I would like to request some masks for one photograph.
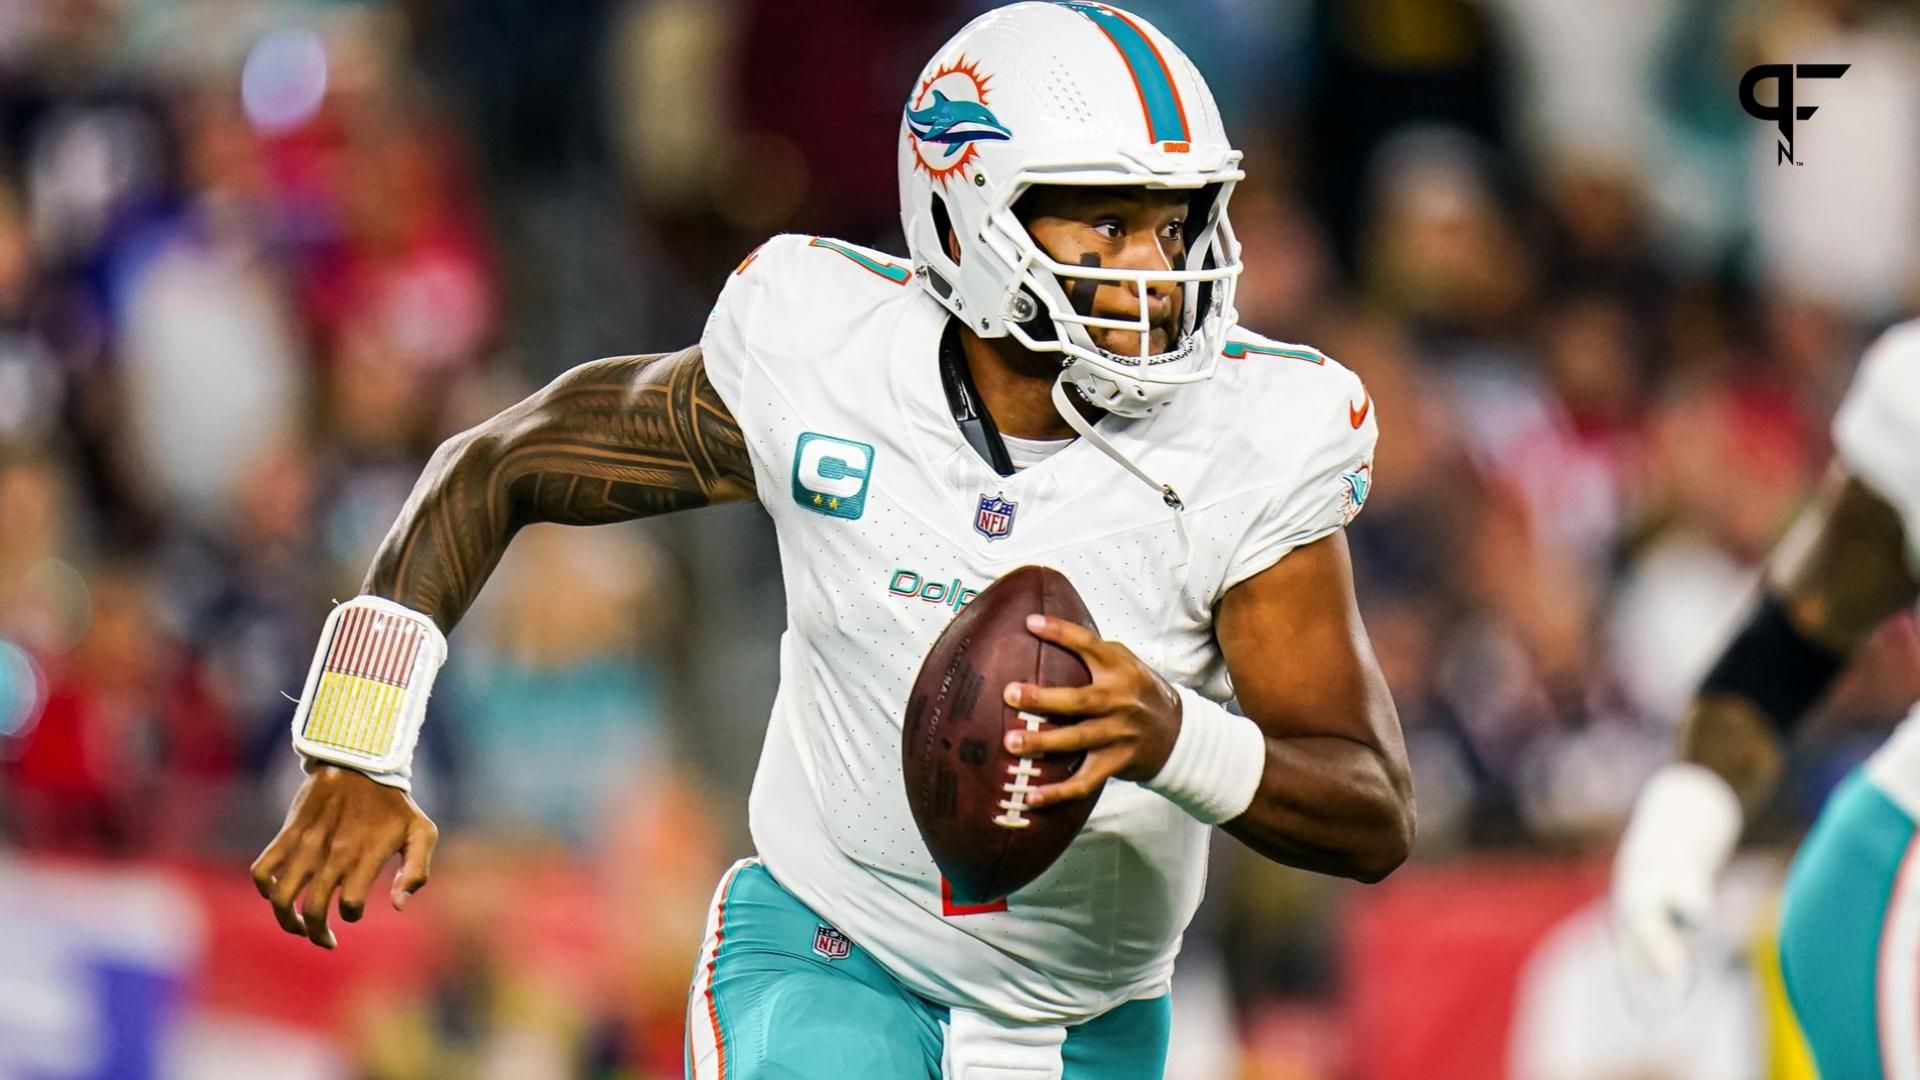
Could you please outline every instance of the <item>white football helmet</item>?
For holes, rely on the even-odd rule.
[[[1228,142],[1214,99],[1196,68],[1181,50],[1147,21],[1105,3],[1016,3],[979,16],[951,39],[926,66],[903,111],[899,165],[904,230],[917,275],[931,294],[982,338],[1011,335],[1028,349],[1063,353],[1064,378],[1096,405],[1121,416],[1144,416],[1162,405],[1182,386],[1212,377],[1227,333],[1235,326],[1234,285],[1243,265],[1226,213],[1242,154]],[[1014,214],[1015,203],[1033,185],[1134,186],[1195,192],[1184,266],[1131,270],[1062,264],[1041,249]],[[1076,310],[1068,295],[1074,282],[1133,282],[1143,298],[1149,283],[1177,282],[1183,293],[1181,333],[1167,352],[1150,355],[1148,305],[1134,318],[1102,318]],[[1139,331],[1140,353],[1121,355],[1096,347],[1088,331],[1095,327]],[[956,264],[945,243],[948,232],[957,237],[960,259]]]

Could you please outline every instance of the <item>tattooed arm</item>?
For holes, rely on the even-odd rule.
[[[377,553],[362,590],[422,611],[449,632],[472,603],[519,527],[540,521],[580,525],[609,523],[753,497],[753,477],[742,433],[708,379],[701,351],[697,346],[674,354],[603,359],[574,368],[529,398],[438,448]],[[407,793],[349,769],[324,764],[311,771],[292,804],[283,828],[252,866],[253,881],[283,929],[330,950],[338,943],[326,920],[336,889],[343,921],[360,919],[375,877],[395,852],[404,858],[390,895],[397,910],[425,883],[438,830]]]
[[[1768,565],[1767,591],[1779,601],[1792,628],[1810,644],[1844,661],[1889,616],[1914,602],[1917,586],[1907,565],[1903,527],[1898,513],[1861,480],[1835,471],[1818,499],[1776,549]],[[1781,771],[1783,752],[1775,722],[1797,722],[1799,716],[1770,718],[1761,706],[1746,695],[1703,690],[1690,704],[1681,722],[1681,758],[1710,768],[1732,784],[1749,816],[1768,798]],[[1738,638],[1730,649],[1742,647]]]
[[[611,523],[753,497],[753,478],[743,435],[707,378],[698,346],[677,353],[609,358],[577,366],[534,395],[445,443],[436,451],[374,559],[361,591],[389,598],[432,617],[449,632],[471,604],[519,528],[540,521],[582,526]]]

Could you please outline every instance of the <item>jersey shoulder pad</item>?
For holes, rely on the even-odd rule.
[[[1327,456],[1357,459],[1370,455],[1377,435],[1374,402],[1357,374],[1314,346],[1271,339],[1237,327],[1223,348],[1208,411],[1227,423],[1248,445],[1248,465],[1270,477],[1298,467],[1302,461]]]
[[[1920,319],[1900,324],[1887,331],[1866,351],[1834,422],[1833,436],[1836,452],[1847,469],[1900,511],[1911,547],[1920,555]]]
[[[1220,594],[1276,562],[1292,550],[1343,528],[1357,516],[1372,490],[1374,450],[1378,432],[1373,401],[1356,374],[1318,349],[1237,330],[1226,342],[1215,378],[1209,381],[1206,408],[1218,425],[1219,451],[1208,459],[1216,478],[1210,485],[1226,542],[1221,555]]]
[[[914,283],[910,265],[882,252],[830,238],[797,234],[783,234],[773,237],[745,257],[732,274],[721,298],[724,304],[733,291],[748,294],[755,305],[775,309],[783,316],[828,315],[897,296]]]
[[[725,400],[732,402],[752,364],[786,366],[803,359],[805,349],[836,350],[881,305],[912,293],[913,276],[908,264],[878,251],[827,238],[798,234],[776,235],[749,253],[729,275],[701,338],[709,378]]]

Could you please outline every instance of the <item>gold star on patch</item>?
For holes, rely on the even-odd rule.
[[[823,500],[822,496],[818,494],[815,494],[812,499],[813,505],[818,506],[822,504]]]
[[[829,508],[837,510],[839,507],[839,499],[836,497],[829,500]]]

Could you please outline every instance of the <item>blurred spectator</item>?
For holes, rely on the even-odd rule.
[[[625,790],[671,769],[664,719],[664,674],[651,653],[675,620],[661,557],[626,530],[581,530],[547,525],[522,532],[493,577],[485,597],[463,623],[460,648],[446,675],[472,821],[497,829],[539,829],[576,845],[591,839]]]
[[[1600,160],[1623,164],[1642,162],[1656,124],[1652,67],[1659,60],[1662,37],[1676,14],[1672,5],[1648,0],[1592,5],[1567,5],[1548,0],[1491,0],[1486,6],[1497,16],[1502,40],[1512,45],[1515,60],[1513,94],[1521,142],[1533,167],[1550,166],[1568,159]]]
[[[301,356],[287,306],[269,269],[261,265],[245,240],[204,233],[189,220],[144,243],[142,256],[119,268],[125,295],[119,320],[123,342],[125,409],[123,433],[135,481],[156,510],[192,521],[219,514],[234,499],[240,475],[254,448],[285,437],[304,408]]]
[[[195,668],[178,663],[177,642],[162,634],[154,621],[150,585],[137,570],[118,568],[97,575],[90,586],[87,632],[53,668],[46,705],[37,725],[25,733],[6,770],[20,839],[34,847],[114,852],[173,847],[222,813],[214,783],[232,769],[232,748]]]
[[[36,265],[37,256],[18,197],[12,187],[0,182],[0,445],[38,445],[52,438],[66,404],[66,373],[62,370],[53,344],[46,339],[43,326],[38,325]]]
[[[1311,203],[1334,236],[1337,250],[1349,266],[1366,223],[1365,193],[1354,181],[1368,173],[1380,144],[1405,128],[1430,125],[1458,128],[1496,147],[1505,147],[1510,139],[1511,60],[1497,26],[1480,5],[1466,0],[1321,0],[1312,5],[1310,82],[1305,93],[1303,134],[1311,152],[1303,157]]]

